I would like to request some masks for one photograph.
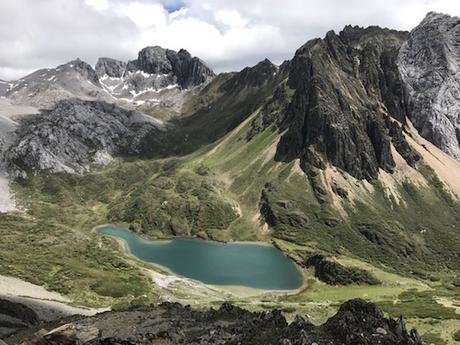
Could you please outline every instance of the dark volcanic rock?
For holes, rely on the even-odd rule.
[[[402,319],[397,320],[389,319],[385,319],[382,310],[374,304],[363,301],[365,300],[356,299],[344,303],[339,309],[338,313],[327,321],[322,327],[325,332],[334,335],[335,343],[340,344],[360,345],[375,344],[423,344],[417,332],[412,330],[409,334]]]
[[[108,312],[95,316],[78,320],[47,333],[40,333],[22,344],[35,345],[44,343],[53,344],[126,344],[243,344],[260,345],[277,344],[306,345],[315,344],[326,345],[423,345],[416,331],[407,332],[402,320],[386,319],[382,311],[376,305],[360,300],[351,300],[340,307],[338,313],[321,326],[315,326],[298,315],[290,325],[278,310],[267,312],[250,312],[228,304],[223,304],[219,309],[199,312],[177,304],[165,303],[155,307],[145,307],[119,312]]]
[[[95,67],[96,72],[99,77],[103,77],[105,74],[109,77],[115,78],[119,78],[123,76],[125,72],[127,63],[110,58],[103,57],[105,58],[99,58],[97,63]]]
[[[287,129],[278,146],[277,159],[286,160],[300,158],[302,166],[317,165],[309,158],[322,156],[327,161],[358,178],[373,179],[377,177],[379,168],[392,173],[395,164],[391,152],[391,141],[384,119],[389,115],[404,122],[405,116],[401,84],[396,63],[397,53],[407,33],[372,27],[365,29],[354,27],[347,27],[338,35],[330,31],[324,39],[311,40],[298,50],[290,64],[289,87],[295,91],[281,129]]]

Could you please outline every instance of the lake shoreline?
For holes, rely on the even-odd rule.
[[[121,252],[130,258],[139,262],[144,266],[150,266],[149,270],[153,269],[159,273],[165,274],[190,281],[204,286],[209,288],[216,289],[225,293],[230,293],[236,296],[261,296],[265,295],[270,296],[279,296],[294,295],[304,290],[306,286],[306,280],[299,264],[272,242],[246,241],[234,241],[226,242],[209,240],[196,237],[174,237],[161,239],[157,240],[147,239],[141,236],[137,233],[131,230],[121,226],[112,224],[103,224],[93,228],[92,231],[104,236],[108,236],[116,241]],[[98,230],[105,227],[110,227],[121,230],[127,231],[137,236],[142,240],[148,242],[152,242],[163,241],[168,242],[175,239],[197,241],[210,242],[218,244],[262,245],[268,247],[272,247],[278,250],[290,260],[292,261],[302,278],[302,284],[298,288],[292,289],[266,289],[240,285],[225,285],[209,284],[178,274],[163,266],[152,262],[145,261],[133,254],[126,240],[113,235],[101,233]]]
[[[209,239],[198,236],[172,236],[156,237],[152,237],[144,236],[147,234],[136,232],[123,225],[119,225],[111,223],[107,223],[105,224],[99,225],[92,228],[91,232],[95,232],[98,233],[98,228],[110,227],[122,230],[128,231],[136,235],[142,239],[149,242],[158,241],[171,241],[176,239],[185,240],[192,240],[208,242],[220,244],[239,244],[246,245],[244,244],[253,245],[258,245],[265,246],[274,247],[279,250],[285,254],[285,253],[276,246],[275,245],[273,240],[267,241],[259,241],[255,240],[251,241],[240,241],[242,240],[234,241],[230,240],[230,241],[219,240],[213,239]]]

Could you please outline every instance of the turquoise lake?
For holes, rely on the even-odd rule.
[[[238,243],[222,243],[189,239],[175,239],[168,241],[148,241],[127,230],[111,227],[103,227],[96,229],[99,233],[112,236],[124,240],[127,244],[132,255],[143,261],[159,265],[178,275],[200,281],[207,284],[218,285],[242,286],[261,289],[274,290],[291,290],[301,287],[303,280],[301,274],[293,262],[280,251],[272,246]]]

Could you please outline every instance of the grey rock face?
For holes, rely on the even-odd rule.
[[[112,78],[121,78],[125,72],[127,64],[125,62],[117,60],[110,58],[102,57],[104,58],[99,58],[95,68],[96,73],[99,77],[103,77],[105,75]]]
[[[29,172],[44,170],[55,172],[61,171],[74,172],[84,171],[89,163],[106,163],[116,154],[141,155],[145,147],[150,147],[153,141],[157,140],[162,130],[162,124],[140,113],[124,110],[113,105],[101,102],[92,102],[73,99],[58,102],[54,109],[41,112],[40,114],[21,119],[16,132],[16,138],[5,152],[5,159],[8,169],[12,176],[23,176]]]
[[[183,88],[187,88],[199,85],[203,83],[210,78],[214,76],[213,71],[208,67],[199,58],[191,56],[188,51],[182,49],[177,53],[168,49],[168,57],[171,62],[173,72],[176,76],[179,84]]]
[[[94,69],[87,63],[77,58],[77,59],[70,62],[67,64],[73,66],[73,69],[78,73],[85,79],[97,86],[100,86],[99,82],[99,78]]]
[[[414,125],[425,138],[456,159],[460,161],[460,149],[459,145],[460,137],[460,18],[432,12],[428,14],[418,27],[411,31],[408,41],[402,47],[399,54],[399,69],[406,88],[409,115]]]
[[[178,52],[171,50],[162,48],[158,46],[146,47],[139,52],[137,60],[130,61],[127,66],[127,71],[132,72],[141,71],[149,74],[164,75],[171,75],[180,87],[185,88],[196,86],[204,82],[209,78],[214,76],[212,70],[208,67],[199,59],[190,55],[186,50],[182,49]]]
[[[167,50],[163,48],[158,46],[148,47],[142,49],[138,54],[138,59],[129,62],[127,68],[128,72],[134,72],[138,70],[148,73],[153,74],[168,74],[172,72],[172,67],[171,63],[168,58],[167,54]]]

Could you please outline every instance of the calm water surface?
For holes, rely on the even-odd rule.
[[[207,284],[242,286],[272,290],[290,290],[298,288],[302,285],[302,276],[292,261],[274,247],[254,244],[231,243],[227,244],[191,239],[176,239],[169,241],[147,241],[127,230],[110,227],[100,227],[97,232],[108,235],[124,240],[127,244],[132,254],[143,261],[163,266],[178,275],[200,281]]]

